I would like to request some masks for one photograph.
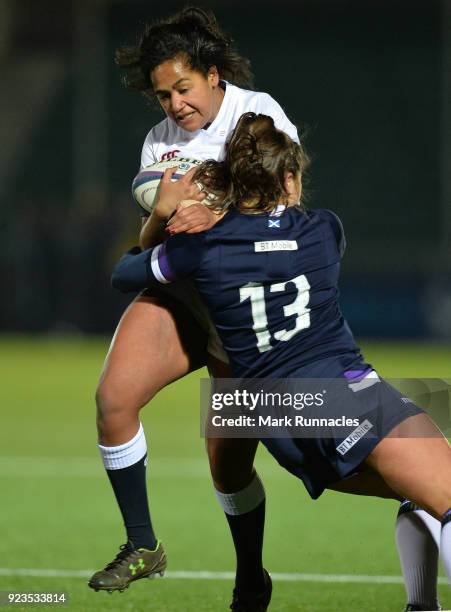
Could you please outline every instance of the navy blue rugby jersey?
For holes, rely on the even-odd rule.
[[[209,310],[230,360],[234,377],[288,377],[299,368],[319,359],[351,352],[360,353],[339,306],[338,279],[341,259],[345,246],[344,232],[340,221],[334,213],[326,210],[302,211],[297,207],[290,207],[277,214],[243,214],[233,209],[209,231],[196,234],[180,234],[143,253],[137,247],[124,255],[115,268],[112,278],[113,286],[123,291],[135,291],[155,284],[173,282],[183,278],[192,279]]]

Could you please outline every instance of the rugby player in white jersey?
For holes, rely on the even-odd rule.
[[[99,446],[105,466],[124,520],[128,540],[113,561],[92,576],[89,585],[96,590],[125,590],[133,580],[165,571],[166,553],[153,530],[148,506],[145,471],[147,447],[139,416],[140,409],[164,386],[206,363],[214,376],[229,376],[227,358],[205,313],[205,308],[190,286],[173,287],[169,290],[145,292],[136,298],[123,315],[109,351],[96,394]],[[141,161],[142,166],[177,155],[205,159],[222,157],[227,138],[243,111],[264,112],[274,118],[276,125],[297,140],[296,128],[287,118],[280,105],[267,94],[250,91],[252,76],[249,61],[234,50],[229,39],[219,28],[213,15],[192,7],[147,28],[138,47],[119,50],[117,61],[125,70],[125,84],[158,99],[167,117],[150,131],[144,143]],[[214,483],[226,512],[237,551],[238,565],[237,586],[242,593],[257,593],[267,586],[261,560],[265,501],[263,486],[252,468],[257,441],[230,441],[219,439],[208,441],[208,451]],[[163,239],[167,220],[182,199],[204,199],[205,195],[188,175],[172,184],[169,172],[163,182],[159,200],[152,215],[144,218],[139,242],[145,248]],[[209,210],[199,207],[190,211],[191,221],[201,217],[203,227],[211,227],[218,218]],[[234,511],[234,492],[244,490],[246,499]]]
[[[89,585],[96,590],[125,590],[133,580],[163,572],[166,566],[166,553],[154,532],[150,516],[146,486],[147,445],[139,416],[140,409],[164,386],[207,363],[213,376],[229,377],[227,360],[202,303],[190,286],[175,285],[157,292],[153,290],[139,295],[123,315],[112,342],[96,393],[99,448],[125,524],[128,540],[113,561],[92,576]],[[296,128],[287,118],[280,105],[267,94],[242,89],[251,85],[250,62],[236,52],[229,39],[219,28],[214,16],[200,9],[188,8],[147,28],[138,47],[123,48],[118,52],[117,61],[125,71],[125,84],[158,99],[167,117],[149,132],[142,150],[141,167],[174,156],[221,159],[228,136],[243,112],[252,111],[272,116],[277,127],[297,141]],[[236,589],[247,602],[268,586],[261,560],[265,504],[264,488],[253,467],[256,440],[209,439],[207,448],[214,485],[230,526],[237,555]],[[190,173],[176,183],[171,183],[169,171],[163,182],[159,200],[151,216],[144,216],[140,237],[141,248],[147,248],[163,240],[166,223],[182,199],[204,199],[201,185],[192,183]],[[210,211],[198,205],[180,214],[175,227],[179,230],[197,231],[211,227],[218,218]]]

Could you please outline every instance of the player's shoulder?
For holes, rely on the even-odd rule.
[[[231,99],[235,101],[239,100],[247,106],[248,106],[250,111],[255,110],[259,111],[271,104],[280,109],[280,105],[268,93],[246,89],[227,83],[227,90]]]
[[[333,211],[329,209],[318,208],[308,212],[311,214],[315,215],[320,219],[328,223],[334,227],[339,226],[340,228],[344,228],[342,222],[339,216]]]
[[[272,117],[277,128],[287,133],[295,142],[299,142],[299,139],[296,126],[289,120],[280,104],[267,92],[255,91],[247,90],[228,84],[226,88],[230,88],[229,105],[233,108],[237,119],[245,112],[254,112],[257,114],[264,114]]]
[[[309,210],[310,214],[316,215],[321,219],[330,223],[340,223],[342,226],[341,220],[337,213],[332,210],[328,208],[316,208]]]
[[[337,244],[339,248],[340,254],[343,254],[346,245],[344,229],[343,224],[339,216],[334,212],[329,209],[316,209],[310,212],[317,218],[327,224],[334,236]]]
[[[169,135],[170,127],[170,123],[167,117],[158,123],[151,128],[147,134],[144,142],[150,144],[154,144],[159,142],[165,139]]]

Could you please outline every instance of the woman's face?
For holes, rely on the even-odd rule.
[[[225,92],[219,85],[219,77],[216,67],[212,66],[205,78],[201,73],[191,69],[187,64],[184,58],[180,57],[163,62],[150,73],[154,92],[167,116],[174,120],[177,125],[190,132],[197,131],[213,121],[218,113]]]

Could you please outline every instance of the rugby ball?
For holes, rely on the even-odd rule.
[[[135,177],[132,184],[132,194],[134,199],[142,209],[144,209],[147,213],[151,213],[156,202],[159,185],[164,173],[167,168],[177,167],[176,171],[172,176],[172,181],[177,181],[191,169],[198,166],[203,163],[202,160],[182,157],[175,157],[171,159],[157,162],[142,169]]]

